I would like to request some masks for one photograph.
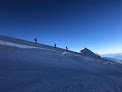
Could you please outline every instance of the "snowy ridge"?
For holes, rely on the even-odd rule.
[[[3,40],[0,40],[0,45],[5,45],[6,46],[18,47],[18,48],[22,48],[22,49],[43,49],[43,50],[54,51],[54,52],[59,52],[55,50],[47,49],[47,48],[42,48],[42,47],[35,47],[35,46],[22,45],[23,44],[13,43],[13,42],[3,41]],[[86,58],[90,57],[89,58],[95,58],[96,59],[96,55],[98,59],[100,57],[89,50],[85,48],[83,50],[80,51],[82,55],[86,55],[87,57]],[[69,52],[66,52],[66,51],[63,52],[62,55],[67,55]],[[85,53],[85,54],[84,53]],[[92,53],[92,54],[91,54]],[[75,55],[76,56],[76,55]],[[85,58],[85,57],[84,58]]]
[[[107,64],[111,61],[102,58],[98,58],[92,54],[94,56],[91,56],[91,51],[89,55],[85,53],[76,53],[71,51],[67,51],[63,49],[57,48],[53,48],[53,47],[42,44],[34,44],[34,42],[30,42],[14,38],[4,36],[0,36],[0,92],[122,92],[122,65],[117,63],[111,64]]]
[[[15,43],[4,41],[0,40],[0,45],[1,45],[9,46],[16,47],[24,49],[41,49],[46,50],[53,51],[55,50],[52,50],[44,48],[32,46],[24,45]]]

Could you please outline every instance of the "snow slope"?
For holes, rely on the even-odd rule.
[[[42,44],[35,44],[32,42],[22,40],[4,36],[0,35],[0,92],[122,92],[122,65],[117,63],[109,64],[108,65],[109,60],[106,60],[101,58],[97,58],[82,54],[83,53],[78,53],[71,51],[67,51],[63,49],[59,48],[54,48],[51,46],[46,45]]]

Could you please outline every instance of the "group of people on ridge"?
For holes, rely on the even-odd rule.
[[[35,40],[35,45],[37,42],[37,38],[33,39]],[[56,48],[56,44],[54,44],[54,48]],[[66,50],[68,50],[67,46],[66,45]]]

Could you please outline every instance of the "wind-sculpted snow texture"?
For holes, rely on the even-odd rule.
[[[0,36],[0,92],[122,92],[122,65],[117,63],[111,64],[106,63],[106,62],[110,62],[103,59],[92,58],[89,56],[85,56],[79,53],[63,50],[65,49],[55,48],[47,45],[39,44],[35,44],[31,42],[26,41],[17,39],[4,36]]]

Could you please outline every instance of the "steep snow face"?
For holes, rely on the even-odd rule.
[[[81,54],[76,53],[58,48],[56,48],[49,46],[41,44],[35,44],[32,42],[25,41],[17,39],[4,36],[0,36],[0,92],[122,92],[122,65],[117,63],[113,64],[108,64],[102,63],[100,62],[104,62],[104,60],[96,58],[87,57]]]
[[[87,48],[83,48],[80,52],[81,54],[91,57],[96,58],[100,58],[100,56],[98,54],[94,53],[88,49]]]

